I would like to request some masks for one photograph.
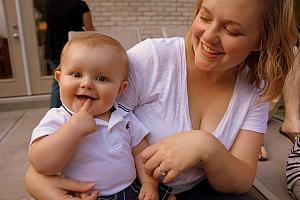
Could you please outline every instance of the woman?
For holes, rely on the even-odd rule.
[[[255,177],[258,154],[267,125],[268,113],[268,105],[266,101],[277,97],[282,90],[284,80],[291,69],[293,61],[293,47],[297,38],[296,27],[293,17],[293,0],[264,1],[256,0],[252,1],[244,0],[198,0],[195,6],[193,23],[184,40],[180,38],[160,39],[149,39],[137,45],[128,51],[130,68],[129,89],[119,100],[134,110],[135,114],[150,130],[150,134],[147,140],[152,145],[142,152],[146,171],[155,177],[172,186],[177,199],[249,199],[248,195],[233,195],[246,193],[251,187]],[[68,191],[84,192],[92,188],[92,184],[78,183],[58,177],[43,177],[30,168],[26,176],[25,182],[30,193],[38,199],[65,199]],[[98,192],[93,192],[85,199],[94,199]]]

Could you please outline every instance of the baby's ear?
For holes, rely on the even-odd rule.
[[[54,74],[54,76],[55,80],[59,83],[60,82],[61,72],[60,70],[56,70]]]
[[[118,96],[122,94],[128,87],[128,82],[127,81],[123,81],[120,85],[118,93]]]

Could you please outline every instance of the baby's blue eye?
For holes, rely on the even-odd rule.
[[[73,72],[72,75],[73,77],[77,78],[81,77],[81,74],[78,72]]]
[[[108,81],[108,78],[104,76],[98,76],[96,79],[96,80],[104,82],[104,81]]]

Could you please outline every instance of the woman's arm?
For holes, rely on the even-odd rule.
[[[172,181],[179,173],[200,163],[204,170],[212,186],[218,191],[226,193],[243,193],[249,190],[255,177],[258,153],[264,135],[247,131],[241,130],[233,145],[230,152],[223,146],[223,144],[210,133],[202,130],[194,131],[176,134],[167,138],[156,144],[152,145],[142,152],[142,157],[145,163],[145,167],[148,173],[154,173],[155,178],[160,175],[160,171],[158,167],[169,171],[162,182],[166,183]]]
[[[85,12],[82,17],[83,23],[85,30],[86,31],[94,31],[95,29],[93,25],[92,20],[91,12]]]
[[[40,199],[45,200],[78,200],[84,198],[75,197],[69,193],[69,191],[78,192],[90,193],[90,195],[84,199],[88,200],[92,200],[97,198],[99,191],[92,191],[95,184],[91,183],[86,183],[78,182],[57,176],[47,176],[37,173],[30,165],[25,175],[25,180],[24,178],[26,188],[29,193],[33,197],[38,200]]]
[[[260,147],[262,143],[263,138],[263,134],[249,131],[241,129],[230,151],[227,151],[222,145],[218,145],[219,141],[216,141],[216,145],[212,145],[212,147],[218,147],[220,148],[215,150],[211,149],[204,159],[203,163],[203,167],[206,174],[211,185],[217,190],[221,192],[230,193],[244,193],[248,191],[251,187],[255,178],[256,172],[258,155]]]

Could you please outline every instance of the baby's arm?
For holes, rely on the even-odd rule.
[[[149,146],[146,140],[147,139],[143,139],[137,146],[133,148],[133,155],[135,160],[135,164],[139,180],[140,180],[142,186],[139,195],[139,200],[147,199],[148,200],[157,200],[159,199],[158,190],[157,191],[158,185],[158,181],[151,176],[145,173],[144,166],[144,165],[140,156],[140,154],[145,148]]]
[[[80,111],[73,115],[70,120],[66,123],[56,132],[48,136],[43,137],[34,141],[31,146],[29,150],[29,159],[35,170],[42,174],[49,175],[58,174],[65,165],[71,157],[73,152],[83,137],[84,137],[91,133],[95,132],[96,128],[95,120],[94,119],[87,110],[89,109],[91,101],[88,99],[82,107]]]

